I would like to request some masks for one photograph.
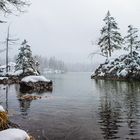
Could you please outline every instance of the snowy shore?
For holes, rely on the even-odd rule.
[[[122,55],[117,58],[113,59],[107,60],[105,63],[101,64],[100,65],[91,76],[92,79],[103,79],[120,80],[136,80],[140,81],[140,57],[138,53],[134,51],[133,54],[133,56],[131,56],[131,54],[126,55]]]

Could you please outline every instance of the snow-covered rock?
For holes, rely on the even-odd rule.
[[[20,83],[20,91],[23,92],[35,92],[33,91],[41,92],[48,91],[52,91],[52,81],[47,79],[43,76],[27,76],[23,78]]]
[[[7,81],[8,77],[0,77],[0,80],[2,80],[6,79]]]
[[[5,112],[5,110],[1,104],[0,107],[0,112]]]
[[[100,64],[100,65],[91,76],[91,78],[95,78],[112,79],[131,79],[140,80],[140,57],[138,53],[134,51],[133,54],[132,58],[131,55],[132,54],[122,55],[116,58],[112,59],[112,58],[106,61],[104,62],[106,63]]]
[[[45,82],[49,82],[51,81],[47,79],[43,76],[28,76],[24,77],[21,81],[22,82],[40,82],[41,81]]]
[[[28,134],[23,130],[19,129],[13,129],[15,128],[11,129],[7,129],[2,131],[0,131],[0,140],[30,140],[30,138]]]

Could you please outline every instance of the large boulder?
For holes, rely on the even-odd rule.
[[[27,76],[23,78],[20,83],[20,91],[23,92],[31,92],[36,91],[40,92],[47,91],[52,91],[52,81],[47,79],[43,76]]]

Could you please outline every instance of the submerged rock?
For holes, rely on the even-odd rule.
[[[24,95],[20,97],[19,100],[27,100],[28,101],[41,99],[43,97],[39,96],[37,96],[33,95],[35,96],[31,95]]]
[[[131,54],[126,55],[122,55],[117,58],[111,60],[107,60],[104,64],[100,64],[100,65],[91,76],[91,78],[98,79],[104,79],[121,80],[140,80],[140,57],[138,53],[134,51],[132,57]]]

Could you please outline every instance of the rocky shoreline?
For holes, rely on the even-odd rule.
[[[48,91],[52,91],[53,87],[52,84],[53,86],[53,82],[51,80],[45,81],[38,81],[34,82],[30,81],[29,82],[23,81],[22,80],[24,77],[22,76],[9,76],[7,77],[0,77],[0,84],[6,85],[9,84],[7,85],[15,84],[19,84],[20,86],[20,91],[24,93],[27,92],[31,93],[32,92],[41,92]],[[26,76],[26,77],[30,77],[31,76]],[[38,76],[33,76],[36,77],[40,77]],[[45,78],[44,76],[43,78]]]
[[[138,53],[137,52],[133,52],[133,56],[131,56],[131,54],[126,55],[122,55],[117,58],[108,60],[107,59],[105,63],[101,64],[100,65],[91,76],[91,79],[101,79],[114,80],[129,81],[133,80],[138,81],[140,81],[140,57]]]

